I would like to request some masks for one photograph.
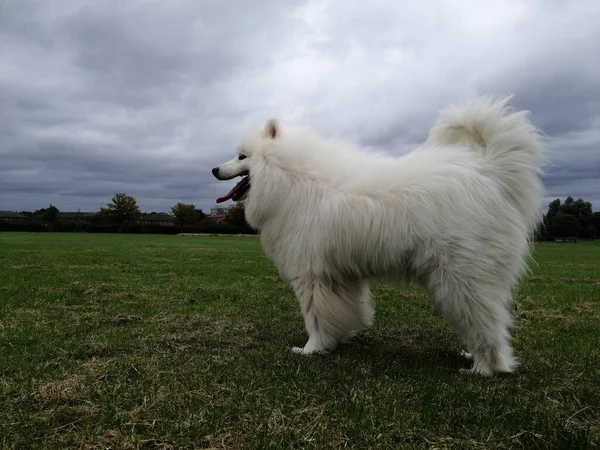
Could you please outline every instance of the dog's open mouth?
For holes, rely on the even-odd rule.
[[[230,199],[237,201],[242,200],[250,187],[250,175],[245,175],[229,192],[229,193],[224,196],[217,198],[216,202],[219,203],[224,202]]]

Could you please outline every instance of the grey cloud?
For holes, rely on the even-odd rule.
[[[376,8],[357,0],[340,3],[259,0],[249,6],[241,2],[151,2],[140,0],[117,2],[74,2],[21,0],[1,4],[0,19],[0,209],[36,209],[52,203],[63,209],[95,210],[106,203],[114,193],[124,191],[136,196],[144,210],[166,210],[177,201],[186,201],[208,210],[230,184],[214,181],[209,169],[219,162],[230,158],[240,135],[247,127],[260,125],[269,117],[312,124],[325,135],[351,139],[367,147],[399,154],[421,144],[441,107],[484,93],[516,93],[515,106],[531,110],[533,120],[553,139],[550,144],[552,156],[545,180],[549,198],[571,195],[600,200],[600,188],[596,179],[600,169],[600,81],[597,76],[599,30],[596,25],[600,8],[595,1],[488,5],[472,0],[451,7],[442,1],[435,8],[381,0]]]

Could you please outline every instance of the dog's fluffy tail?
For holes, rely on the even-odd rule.
[[[533,233],[541,217],[539,209],[542,192],[542,184],[539,176],[542,162],[542,143],[540,134],[530,121],[528,111],[511,111],[507,105],[512,97],[483,97],[469,103],[448,108],[442,111],[439,119],[430,132],[428,140],[428,144],[437,146],[452,145],[467,145],[481,152],[488,164],[489,175],[498,181],[502,186],[506,196],[521,214],[529,231]]]

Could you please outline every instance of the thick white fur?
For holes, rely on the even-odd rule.
[[[293,351],[305,354],[332,350],[355,332],[372,324],[373,314],[368,279],[383,276],[418,282],[428,290],[434,303],[456,332],[473,358],[473,372],[484,374],[513,371],[518,366],[509,338],[511,291],[525,270],[532,235],[540,217],[538,211],[542,190],[539,174],[542,147],[538,133],[529,121],[527,112],[514,112],[507,108],[508,98],[485,97],[443,111],[424,145],[409,154],[397,157],[365,152],[350,144],[323,139],[307,128],[280,125],[270,120],[264,129],[247,135],[237,150],[248,158],[228,162],[220,168],[229,177],[246,171],[250,172],[251,188],[245,202],[246,217],[250,225],[259,230],[262,246],[285,280],[290,283],[300,303],[308,336],[306,345]]]

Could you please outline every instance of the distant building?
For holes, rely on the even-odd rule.
[[[219,223],[225,223],[232,209],[236,206],[234,205],[226,207],[227,206],[218,206],[211,208],[210,213],[207,218],[215,220]]]
[[[15,222],[24,221],[28,219],[28,217],[11,211],[0,211],[0,221],[13,222]]]
[[[210,216],[229,213],[228,212],[231,207],[232,206],[216,206],[210,209]]]

